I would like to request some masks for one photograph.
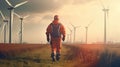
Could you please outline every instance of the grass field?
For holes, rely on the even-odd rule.
[[[25,51],[25,50],[21,52],[19,51],[17,51],[21,54],[16,53],[15,55],[14,51],[7,51],[10,52],[11,52],[12,53],[8,53],[7,55],[9,55],[4,58],[1,58],[0,61],[0,67],[73,67],[73,65],[71,61],[70,60],[72,59],[68,60],[70,59],[65,59],[65,57],[67,53],[72,48],[69,48],[65,46],[63,46],[62,51],[62,53],[61,60],[58,62],[53,63],[51,60],[50,53],[51,55],[51,50],[50,52],[51,48],[50,50],[50,45],[42,45],[42,48],[39,47],[39,48],[32,50],[31,51],[29,47],[29,50]],[[7,52],[6,53],[3,53],[6,55]],[[20,48],[19,50],[21,50]]]
[[[33,44],[25,45],[27,44],[21,45],[19,44],[15,45],[17,44],[7,45],[9,44],[3,45],[4,44],[0,45],[0,67],[120,67],[120,57],[119,44],[118,46],[110,45],[106,46],[102,45],[91,45],[93,44],[87,45],[63,45],[62,47],[62,51],[61,60],[53,63],[50,56],[51,52],[50,45],[46,44],[42,45],[43,44]]]

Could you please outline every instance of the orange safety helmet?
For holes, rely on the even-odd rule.
[[[54,20],[59,20],[58,15],[55,15],[54,18]]]

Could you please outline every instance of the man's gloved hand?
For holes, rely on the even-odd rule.
[[[47,37],[47,41],[49,42],[49,37]]]
[[[65,36],[61,39],[64,41],[65,40]]]
[[[50,41],[49,36],[48,34],[47,36],[47,41],[49,42]]]

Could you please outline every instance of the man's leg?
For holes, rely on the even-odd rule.
[[[55,54],[53,53],[51,53],[51,57],[53,62],[55,61]]]
[[[52,51],[51,56],[53,63],[55,61],[55,57],[56,51],[56,43],[55,45],[54,41],[52,41],[51,48]]]
[[[61,42],[59,41],[57,45],[56,56],[56,60],[59,61],[60,60],[61,50]]]
[[[56,60],[59,61],[60,59],[60,53],[57,53],[56,56]]]

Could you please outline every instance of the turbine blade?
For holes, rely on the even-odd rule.
[[[5,23],[4,22],[1,32],[3,32],[5,27]]]
[[[69,23],[73,26],[71,27],[76,27],[71,23]]]
[[[113,5],[112,4],[112,0],[109,0],[107,7],[109,10],[109,6]]]
[[[7,0],[5,0],[10,7],[13,7],[13,5]]]
[[[70,31],[71,32],[72,32],[72,28],[71,30],[68,26],[68,28]]]
[[[26,1],[22,2],[14,6],[16,8],[28,2],[29,1]]]
[[[29,15],[23,17],[24,19],[29,17]]]
[[[89,27],[93,22],[93,20],[91,20],[89,24],[86,26]]]
[[[0,26],[1,29],[3,23],[1,23]]]
[[[21,18],[21,16],[14,12],[14,13],[17,17]]]
[[[100,0],[99,1],[103,9],[105,9],[105,7],[102,1]]]
[[[2,12],[0,10],[1,17],[2,15],[3,20],[5,20],[5,18]]]

